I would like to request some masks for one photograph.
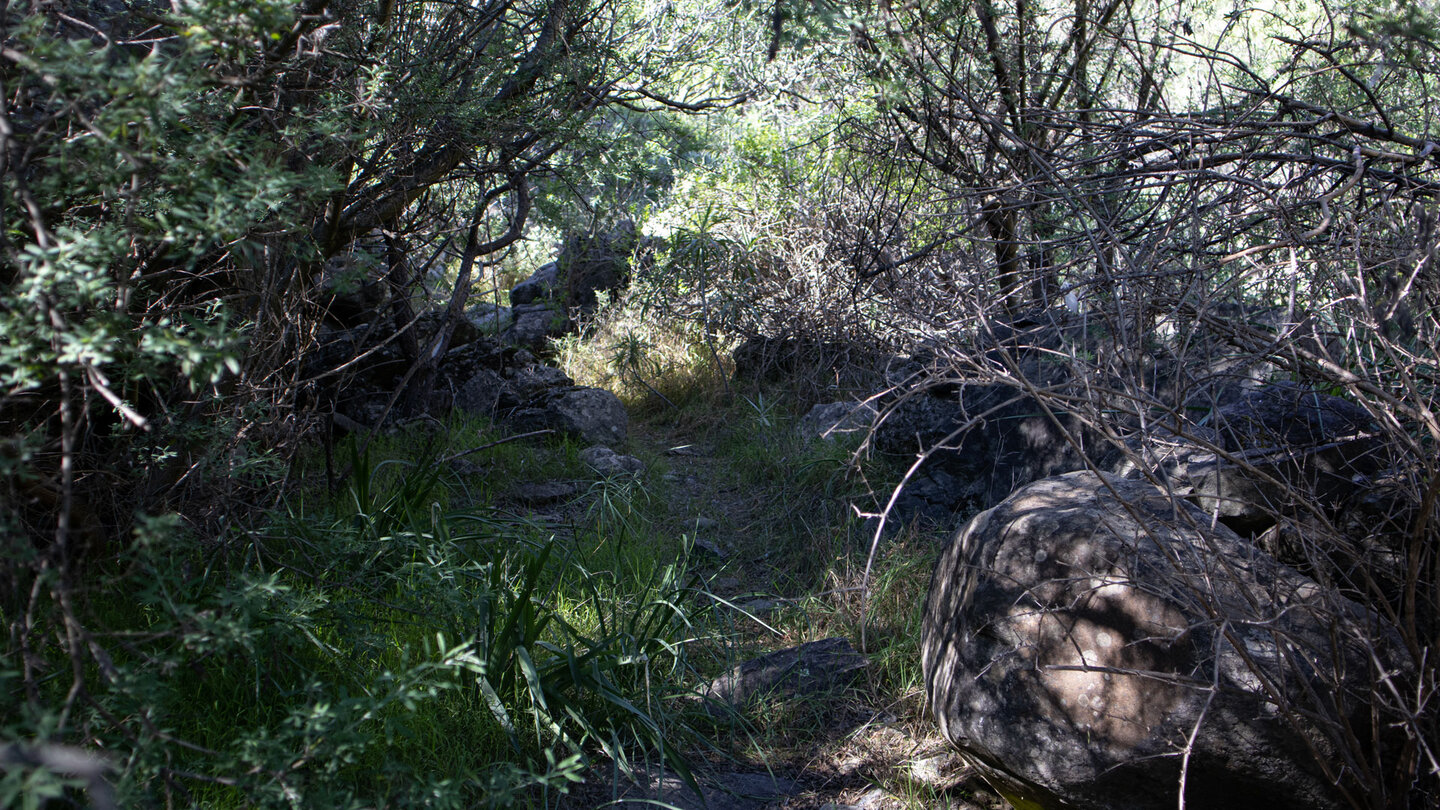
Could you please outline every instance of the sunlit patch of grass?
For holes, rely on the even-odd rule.
[[[583,334],[559,341],[557,354],[561,367],[580,384],[603,387],[615,392],[635,415],[642,418],[675,418],[684,410],[721,404],[730,396],[727,344],[722,338],[708,342],[675,322],[657,320],[635,296],[603,311]]]
[[[919,646],[921,624],[932,571],[939,551],[935,538],[921,537],[895,542],[887,546],[871,573],[868,591],[860,592],[861,626],[854,629],[861,636],[872,662],[869,674],[873,689],[896,696],[918,692],[922,687]]]

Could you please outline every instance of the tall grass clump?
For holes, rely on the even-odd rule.
[[[115,565],[87,572],[88,587],[70,587],[68,611],[46,599],[45,571],[31,584],[34,597],[7,618],[0,725],[6,740],[0,774],[0,804],[37,807],[48,796],[101,806],[462,807],[525,805],[581,782],[593,757],[602,753],[624,765],[644,751],[688,777],[688,768],[669,740],[684,728],[665,717],[666,700],[684,665],[688,599],[683,561],[655,568],[639,581],[606,577],[586,569],[572,550],[525,522],[441,508],[443,466],[430,458],[374,464],[356,452],[347,490],[277,517],[266,527],[206,547],[174,520],[144,520],[129,551]]]

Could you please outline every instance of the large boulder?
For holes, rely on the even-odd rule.
[[[1367,706],[1372,660],[1344,641],[1348,630],[1363,629],[1380,659],[1400,654],[1386,647],[1394,637],[1360,608],[1264,554],[1222,525],[1213,527],[1203,511],[1145,482],[1079,471],[1031,484],[969,522],[943,553],[932,580],[922,628],[922,657],[928,698],[943,734],[1007,793],[1043,808],[1174,808],[1183,775],[1188,807],[1333,808],[1342,804],[1319,763],[1336,751],[1308,715]],[[1348,716],[1360,734],[1370,727],[1367,717]]]
[[[514,320],[514,315],[511,307],[503,306],[488,302],[480,302],[469,307],[465,313],[465,319],[471,328],[481,335],[495,335],[510,327]]]
[[[625,220],[605,231],[571,234],[563,240],[556,260],[543,265],[529,277],[510,290],[510,302],[515,308],[515,319],[520,322],[522,307],[534,312],[539,305],[549,306],[563,316],[578,315],[582,317],[592,314],[603,296],[612,295],[622,290],[628,282],[631,274],[631,260],[641,242],[633,222]]]
[[[540,267],[529,277],[512,288],[510,292],[510,301],[513,306],[529,305],[534,303],[554,300],[560,284],[560,276],[559,265],[554,261]]]
[[[497,418],[500,411],[500,403],[506,391],[506,379],[499,373],[489,369],[478,369],[466,380],[458,384],[453,399],[453,406],[463,412],[491,419]]]
[[[603,296],[609,296],[619,292],[628,284],[631,272],[631,257],[641,243],[634,222],[623,220],[607,230],[595,233],[574,235],[566,240],[557,259],[564,285],[563,303],[565,312],[587,317],[595,311]]]
[[[538,349],[543,348],[549,338],[562,336],[568,331],[571,325],[570,321],[557,310],[553,304],[542,303],[517,305],[511,309],[511,323],[500,335],[500,340],[508,344]]]

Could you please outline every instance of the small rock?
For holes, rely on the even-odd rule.
[[[700,785],[702,795],[698,796],[675,774],[666,771],[654,776],[639,774],[639,782],[617,802],[605,805],[609,807],[634,808],[668,807],[677,810],[758,810],[799,791],[801,786],[793,781],[764,772],[720,774]]]
[[[963,757],[953,752],[947,752],[918,759],[910,762],[910,774],[913,779],[924,784],[941,789],[947,789],[961,782],[968,773]]]
[[[781,607],[781,601],[767,598],[756,598],[737,604],[736,607],[748,614],[755,616],[772,613]]]
[[[632,456],[623,455],[601,444],[581,451],[580,456],[581,460],[601,475],[609,477],[632,476],[637,476],[644,470],[644,465],[641,460]]]
[[[685,475],[674,471],[665,473],[661,478],[668,483],[677,484],[687,489],[693,489],[698,488],[701,484],[700,480],[694,476]]]
[[[834,441],[845,435],[859,435],[870,429],[879,415],[878,410],[868,402],[836,402],[814,406],[801,421],[798,427],[801,436],[808,440]]]
[[[763,695],[772,694],[788,698],[824,693],[845,685],[869,664],[867,659],[844,638],[830,638],[777,651],[743,663],[711,682],[706,691],[706,698],[739,706]]]
[[[718,528],[719,524],[716,520],[703,516],[695,518],[694,527],[697,531],[708,531]]]
[[[515,492],[515,498],[524,504],[533,506],[551,503],[572,498],[580,492],[580,487],[574,483],[557,481],[550,481],[529,485]]]
[[[725,559],[730,555],[721,547],[713,541],[700,538],[695,538],[694,543],[695,547],[711,555],[720,559]]]
[[[724,577],[718,577],[709,582],[709,588],[715,592],[733,593],[741,588],[741,583],[739,579],[735,577],[728,576]]]

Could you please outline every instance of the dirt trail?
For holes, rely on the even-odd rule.
[[[708,583],[720,597],[767,594],[780,571],[768,563],[773,555],[756,544],[760,526],[773,517],[773,506],[753,484],[742,483],[730,460],[718,454],[719,436],[690,436],[680,429],[633,422],[630,440],[634,449],[660,459],[667,469],[661,476],[663,488],[670,500],[671,530],[693,538],[697,557],[706,569],[720,573]]]
[[[977,785],[920,710],[918,695],[905,695],[897,705],[875,705],[894,698],[869,675],[848,690],[824,700],[803,699],[795,705],[766,705],[748,720],[754,725],[742,734],[746,742],[731,760],[712,759],[707,770],[719,789],[706,792],[710,808],[786,810],[1004,807],[1003,803]],[[694,560],[715,595],[742,606],[780,632],[776,635],[741,615],[735,620],[742,647],[755,653],[808,641],[820,635],[846,635],[844,624],[820,602],[789,587],[799,579],[784,567],[796,558],[783,552],[766,525],[777,521],[777,509],[787,508],[765,490],[765,481],[746,480],[722,435],[698,435],[683,428],[632,420],[629,452],[649,458],[664,471],[646,474],[661,480],[674,530],[694,538]],[[673,789],[652,791],[648,797],[682,808],[703,806],[694,795]],[[769,795],[753,789],[758,772],[775,776]]]

